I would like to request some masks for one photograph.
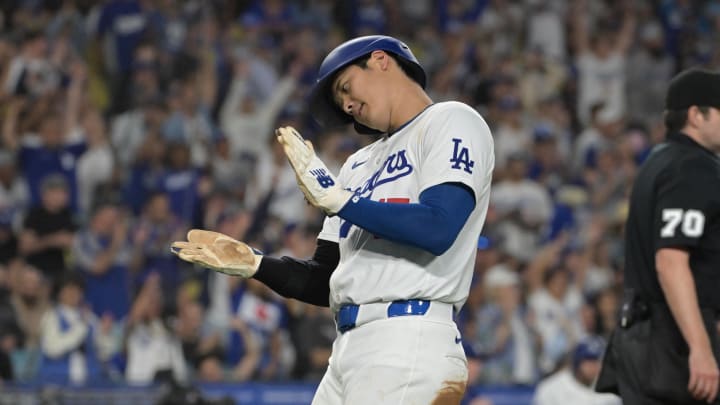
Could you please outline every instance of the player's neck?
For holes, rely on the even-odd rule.
[[[390,120],[390,127],[388,132],[392,133],[422,112],[426,108],[433,103],[432,99],[428,96],[420,86],[414,83],[399,87],[398,91],[394,92],[395,96],[392,105]]]

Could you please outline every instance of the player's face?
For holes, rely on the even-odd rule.
[[[71,284],[63,287],[60,294],[60,302],[70,307],[77,307],[81,304],[83,296],[83,291],[76,285]]]
[[[355,121],[373,129],[386,130],[389,126],[389,107],[386,100],[387,85],[383,83],[383,79],[376,60],[372,55],[365,68],[356,65],[352,65],[344,69],[335,80],[332,85],[332,92],[334,100],[343,111],[353,117]],[[390,58],[385,53],[384,58]]]
[[[63,143],[63,134],[61,130],[60,120],[55,116],[48,116],[42,121],[40,133],[44,143],[48,147],[53,148]]]
[[[701,135],[704,139],[707,147],[716,153],[720,153],[720,109],[712,107],[710,107],[707,116],[704,118],[700,129]]]
[[[43,205],[51,212],[55,212],[67,206],[69,200],[69,196],[68,192],[65,188],[61,187],[53,187],[43,191],[42,196]]]
[[[95,230],[103,235],[110,234],[115,227],[119,219],[118,215],[119,213],[117,208],[112,206],[107,206],[98,210],[95,216],[94,220]]]
[[[578,369],[576,373],[576,378],[582,383],[586,385],[591,385],[596,378],[599,373],[601,364],[599,360],[583,360],[579,365]]]

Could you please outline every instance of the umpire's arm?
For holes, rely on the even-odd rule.
[[[661,248],[656,253],[656,267],[660,284],[668,304],[690,350],[689,359],[690,378],[688,386],[689,392],[696,398],[710,401],[715,399],[718,391],[718,369],[700,312],[695,283],[689,264],[689,253],[685,250],[673,248]]]

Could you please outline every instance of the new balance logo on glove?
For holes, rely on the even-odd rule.
[[[310,171],[311,174],[314,175],[321,187],[326,188],[334,185],[335,183],[331,176],[323,169],[315,169]]]
[[[350,191],[343,189],[324,163],[316,155],[311,142],[305,141],[299,133],[292,127],[283,127],[276,130],[277,137],[297,177],[298,185],[308,201],[313,205],[324,210],[330,216],[337,214],[353,195]]]

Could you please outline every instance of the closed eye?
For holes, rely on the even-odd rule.
[[[346,83],[342,85],[337,94],[336,101],[336,102],[341,109],[343,108],[343,97],[341,96],[348,94],[348,89],[349,87],[347,83]]]
[[[342,95],[348,94],[349,90],[349,83],[347,80],[341,84],[338,83],[335,88],[336,89],[335,94],[334,100],[337,105],[342,109],[343,107],[343,100]]]

